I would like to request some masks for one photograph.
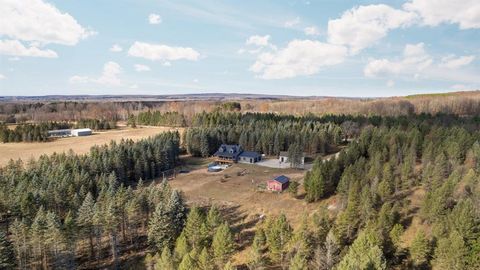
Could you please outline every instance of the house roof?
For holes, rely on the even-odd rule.
[[[246,157],[255,158],[260,156],[260,154],[256,152],[250,151],[243,151],[240,155],[240,157]]]
[[[234,157],[234,158],[238,157],[239,154],[242,153],[242,149],[241,149],[240,145],[232,145],[222,144],[219,148],[214,154],[215,156],[230,157]]]
[[[274,178],[274,180],[278,182],[283,184],[288,183],[290,179],[286,176],[285,175],[281,175]]]

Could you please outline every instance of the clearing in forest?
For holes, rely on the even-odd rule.
[[[0,143],[0,166],[6,165],[10,159],[21,159],[25,162],[32,158],[37,158],[42,155],[47,154],[66,152],[72,149],[75,153],[80,154],[88,153],[91,147],[95,145],[99,145],[108,144],[111,140],[118,141],[122,139],[127,139],[138,140],[164,132],[171,130],[178,130],[182,133],[183,129],[166,127],[155,127],[151,126],[147,127],[142,127],[134,129],[125,127],[122,127],[118,129],[96,132],[92,136],[60,138],[49,142],[35,142],[31,143],[27,142],[15,143]]]

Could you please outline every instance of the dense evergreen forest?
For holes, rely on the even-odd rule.
[[[16,125],[14,129],[11,129],[5,124],[0,123],[0,141],[4,143],[11,142],[44,142],[48,140],[48,130],[69,128],[72,126],[68,123],[64,122],[43,122],[45,123],[33,124],[22,124]]]
[[[0,142],[6,143],[11,142],[45,142],[49,140],[48,134],[48,130],[77,128],[90,128],[94,130],[105,130],[114,129],[116,126],[116,121],[112,121],[92,119],[81,119],[75,124],[67,122],[51,122],[29,123],[24,123],[18,124],[12,129],[5,124],[0,122]]]
[[[178,133],[167,133],[139,142],[126,141],[93,148],[88,155],[63,154],[41,157],[38,161],[13,162],[0,170],[0,208],[2,227],[8,229],[0,234],[0,268],[40,269],[81,267],[86,268],[101,267],[102,262],[113,267],[120,266],[121,256],[132,251],[148,250],[144,265],[148,269],[236,269],[231,256],[243,251],[248,269],[402,269],[480,269],[480,122],[478,117],[421,114],[395,117],[334,115],[297,117],[288,115],[227,113],[218,111],[195,115],[185,133],[182,143],[186,151],[194,155],[209,156],[220,143],[241,143],[245,148],[272,155],[295,146],[318,156],[311,171],[306,171],[299,199],[319,206],[318,211],[305,214],[301,224],[293,226],[285,215],[269,216],[255,224],[254,235],[246,240],[238,238],[239,228],[231,225],[221,210],[215,206],[201,208],[194,206],[187,207],[181,194],[171,189],[166,181],[145,185],[144,180],[154,179],[177,164],[181,146]],[[321,156],[340,145],[344,146],[336,157],[324,161]]]
[[[134,125],[138,124],[141,125],[164,126],[178,127],[182,127],[186,126],[186,121],[185,116],[176,112],[170,112],[162,113],[158,111],[151,112],[150,110],[146,112],[141,112],[135,116],[130,114],[128,121],[129,125]]]
[[[52,267],[70,269],[77,264],[77,251],[89,250],[81,254],[89,254],[90,258],[102,258],[105,254],[105,243],[109,242],[114,265],[118,262],[119,245],[135,245],[141,242],[141,228],[145,228],[149,216],[157,205],[171,203],[183,208],[183,203],[178,192],[168,191],[166,186],[152,186],[147,189],[141,188],[143,180],[152,179],[160,176],[162,172],[173,168],[177,162],[179,151],[179,133],[164,133],[153,138],[143,140],[135,143],[130,140],[103,146],[93,147],[88,155],[62,154],[42,157],[38,160],[24,164],[20,160],[0,169],[0,210],[2,223],[6,222],[10,230],[12,246],[16,255],[15,263],[20,269],[41,268],[46,269]],[[136,185],[138,192],[132,190]],[[88,239],[88,245],[82,245]]]
[[[214,153],[222,143],[233,144],[240,144],[245,150],[256,151],[269,155],[277,155],[282,151],[287,151],[291,148],[298,148],[308,153],[313,154],[319,153],[324,154],[329,152],[331,147],[342,143],[342,128],[338,125],[326,121],[322,122],[314,118],[305,117],[281,116],[273,114],[252,114],[230,113],[215,112],[213,113],[205,113],[195,116],[192,121],[192,128],[187,129],[184,135],[184,142],[187,152],[195,156],[200,156],[207,157]]]
[[[93,130],[104,130],[115,129],[116,127],[116,121],[112,120],[108,121],[103,119],[102,120],[94,119],[81,119],[75,124],[75,128],[89,128]]]

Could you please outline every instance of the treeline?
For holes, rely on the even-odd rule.
[[[116,121],[110,120],[110,121],[102,119],[103,120],[93,119],[81,119],[75,124],[75,128],[89,128],[93,130],[104,130],[115,129],[116,127]]]
[[[159,126],[183,127],[186,126],[186,121],[185,116],[176,112],[170,112],[162,113],[159,111],[150,112],[152,111],[148,111],[144,112],[140,112],[136,117],[132,115],[129,118],[129,125],[136,124],[144,125]]]
[[[48,130],[57,129],[63,129],[72,127],[68,122],[42,122],[44,123],[32,124],[22,124],[16,125],[14,129],[9,128],[6,124],[0,123],[0,141],[4,143],[13,142],[44,142],[48,140]]]
[[[233,144],[240,144],[245,150],[256,151],[269,155],[277,155],[282,151],[286,151],[293,147],[300,149],[305,152],[312,154],[320,153],[324,154],[329,152],[330,148],[341,143],[343,138],[341,127],[332,123],[323,123],[305,118],[285,117],[279,116],[272,114],[258,114],[222,113],[217,112],[209,114],[200,114],[195,117],[192,124],[194,127],[186,130],[183,141],[187,152],[195,156],[201,156],[205,157],[214,153],[222,143]]]
[[[233,269],[230,259],[237,248],[233,238],[233,233],[228,223],[224,221],[218,209],[214,206],[210,207],[207,213],[194,206],[190,211],[186,220],[184,226],[175,226],[176,222],[169,219],[175,219],[175,216],[168,215],[171,211],[160,205],[155,211],[149,225],[148,239],[153,249],[158,251],[153,256],[150,254],[146,256],[145,261],[146,269],[151,270],[155,269],[170,270],[183,270],[204,269],[208,270],[223,269]]]
[[[20,269],[62,267],[69,269],[75,268],[79,261],[97,262],[107,256],[111,256],[113,265],[117,265],[119,253],[131,248],[140,248],[147,224],[155,208],[159,205],[178,204],[179,212],[184,206],[180,195],[165,185],[143,188],[143,179],[151,179],[161,176],[163,171],[174,168],[178,158],[179,148],[179,133],[164,133],[155,137],[136,142],[129,140],[116,143],[112,141],[109,145],[93,147],[88,155],[62,154],[46,155],[27,164],[12,161],[8,166],[0,169],[0,219],[9,225],[9,233],[16,259],[11,262],[17,265]],[[87,241],[87,246],[79,244]]]
[[[479,202],[480,134],[476,131],[470,131],[461,127],[421,126],[417,128],[365,128],[357,140],[353,142],[336,158],[329,161],[317,160],[311,172],[306,173],[305,182],[306,200],[315,201],[336,194],[338,199],[336,206],[341,210],[332,224],[331,232],[337,246],[345,254],[343,258],[339,256],[338,269],[366,268],[370,265],[375,269],[405,268],[468,269],[478,269],[480,265],[479,255],[480,239],[480,213]],[[408,195],[419,188],[426,191],[419,216],[425,224],[412,224],[417,232],[412,243],[406,245],[402,241],[402,236],[415,208],[411,209]],[[305,256],[305,261],[310,262],[317,258]]]

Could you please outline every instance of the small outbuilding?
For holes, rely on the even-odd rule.
[[[290,180],[287,176],[283,175],[281,175],[267,181],[267,190],[272,191],[281,192],[288,188]]]
[[[71,132],[72,136],[87,136],[92,135],[92,130],[89,128],[84,128],[80,129],[73,129]]]
[[[288,156],[288,152],[286,151],[281,151],[279,155],[279,163],[290,163]],[[305,159],[306,153],[302,153],[302,157],[301,155],[299,162],[300,160],[299,167],[303,167],[305,163]]]
[[[262,157],[259,153],[251,151],[243,151],[239,156],[239,157],[238,161],[242,163],[255,163],[261,161]]]

